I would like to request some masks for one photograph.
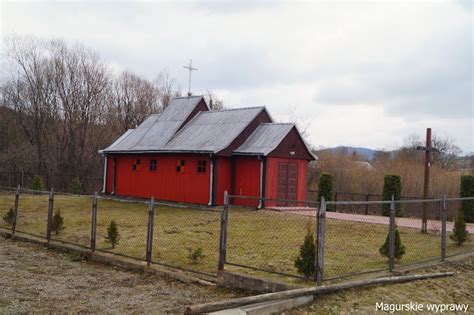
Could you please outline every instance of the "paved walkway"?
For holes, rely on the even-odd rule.
[[[389,225],[389,217],[372,215],[355,214],[336,212],[326,212],[326,217],[332,219],[367,223]],[[289,213],[302,215],[306,216],[315,216],[316,212],[316,208],[298,207],[273,207],[268,209]],[[421,219],[412,218],[396,217],[396,224],[401,227],[416,228],[421,229]],[[428,220],[428,230],[441,231],[441,222],[436,220]],[[454,224],[455,223],[447,221],[446,227],[448,232],[452,231]],[[470,234],[474,234],[474,224],[467,224],[467,229]]]

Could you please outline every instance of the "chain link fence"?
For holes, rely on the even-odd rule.
[[[116,254],[127,257],[143,260],[146,258],[147,232],[148,216],[148,203],[144,202],[119,202],[112,200],[99,198],[97,206],[96,243],[96,249],[102,251]]]
[[[15,232],[23,233],[79,246],[100,251],[181,269],[212,277],[216,277],[219,252],[219,242],[221,207],[214,208],[153,202],[152,241],[149,240],[150,210],[150,201],[138,200],[127,200],[107,197],[69,194],[18,189],[18,206]],[[12,222],[7,221],[6,215],[11,208],[14,213],[16,188],[0,187],[0,227],[13,229]],[[146,257],[149,250],[151,257]],[[62,222],[58,227],[58,219]],[[148,248],[151,243],[152,249]]]
[[[291,278],[302,278],[311,281],[315,274],[323,280],[332,280],[379,271],[390,270],[413,264],[442,259],[451,255],[474,251],[474,241],[472,237],[462,245],[456,245],[450,238],[454,224],[449,218],[456,219],[450,213],[458,213],[460,198],[416,200],[410,199],[395,201],[336,201],[324,202],[324,206],[308,202],[293,202],[288,206],[277,206],[259,210],[237,207],[238,200],[249,198],[241,196],[228,196],[227,216],[223,220],[225,225],[221,252],[223,256],[222,270],[233,271],[270,276],[279,275],[278,279],[287,281]],[[313,258],[314,269],[312,274],[305,275],[296,267],[305,238],[308,234],[314,239]],[[422,234],[422,212],[425,208],[427,212],[427,231]],[[372,209],[379,209],[368,215],[347,209]],[[261,198],[262,204],[279,204],[283,201],[272,201]],[[470,235],[474,234],[474,224],[466,224]],[[342,208],[349,212],[336,212]]]
[[[47,231],[49,196],[49,192],[36,191],[25,189],[19,189],[21,198],[19,198],[17,215],[16,220],[16,231],[40,237],[46,237]]]
[[[215,275],[216,272],[219,248],[220,214],[221,208],[216,209],[199,207],[198,206],[190,207],[185,206],[179,207],[173,207],[165,205],[156,202],[154,216],[153,251],[152,262],[168,266],[184,269],[192,270],[198,273],[206,275]]]
[[[67,243],[78,245],[86,248],[90,246],[91,213],[92,196],[84,196],[65,194],[55,194],[54,199],[52,213],[51,213],[53,223],[57,220],[55,217],[60,216],[63,220],[62,226],[52,227],[51,239]],[[18,212],[21,213],[21,208]]]
[[[463,245],[456,245],[451,238],[455,220],[460,206],[460,198],[388,201],[334,201],[319,203],[312,201],[278,200],[239,196],[226,196],[224,207],[204,207],[139,200],[126,200],[106,197],[86,196],[0,187],[0,227],[48,239],[77,245],[94,250],[106,252],[194,272],[204,276],[216,276],[219,271],[232,271],[278,279],[288,282],[313,285],[316,277],[319,281],[328,280],[382,270],[386,270],[431,260],[436,260],[474,250],[474,223],[467,223],[467,229],[472,236]],[[305,241],[311,245],[313,270],[308,274],[303,274],[297,266]],[[367,205],[375,210],[369,214],[354,212],[339,212],[339,209],[359,208],[365,210]],[[421,233],[423,208],[428,212],[427,233]],[[404,253],[398,258],[395,252],[397,238],[401,241]],[[384,246],[389,246],[389,252],[382,250]],[[10,208],[16,217],[9,216]],[[248,207],[248,203],[259,207]],[[464,199],[474,201],[474,197]]]
[[[0,187],[0,227],[7,228],[11,228],[13,220],[14,205],[15,199],[15,189],[7,187]]]
[[[296,272],[295,266],[295,259],[298,255],[301,245],[307,234],[315,235],[317,202],[306,202],[265,199],[265,203],[270,206],[263,209],[258,209],[239,206],[251,197],[229,196],[229,200],[227,228],[227,251],[226,264],[230,270],[237,271],[245,270],[256,275],[264,273],[278,275],[287,278],[305,278]],[[281,204],[290,204],[282,207]]]

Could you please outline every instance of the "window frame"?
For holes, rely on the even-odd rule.
[[[157,164],[157,159],[150,159],[150,163],[149,170],[151,172],[156,172],[157,170],[158,162]]]
[[[206,174],[207,172],[207,160],[198,160],[197,163],[197,173],[200,174]]]
[[[176,162],[176,173],[185,173],[185,167],[186,161],[183,159],[177,159]]]
[[[132,171],[139,171],[140,169],[140,164],[141,160],[139,159],[134,158],[133,160]]]

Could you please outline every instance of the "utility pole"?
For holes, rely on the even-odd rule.
[[[428,199],[429,186],[430,166],[431,166],[430,157],[430,153],[438,151],[437,149],[431,147],[431,128],[427,128],[426,133],[426,146],[417,146],[417,150],[425,151],[425,159],[424,176],[423,199]],[[422,222],[421,233],[427,233],[427,203],[423,201],[422,218]]]
[[[197,68],[193,68],[192,65],[192,60],[191,58],[188,66],[183,66],[183,68],[188,69],[189,73],[188,90],[188,96],[190,96],[192,95],[191,90],[191,81],[192,71],[197,70],[198,70]]]

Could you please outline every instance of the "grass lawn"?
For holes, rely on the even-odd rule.
[[[262,210],[258,211],[232,207],[229,211],[227,261],[239,264],[296,275],[294,260],[308,228],[314,231],[314,219],[299,215]],[[163,206],[157,205],[155,209],[154,228],[153,261],[207,273],[216,274],[220,229],[220,212],[198,209]],[[387,259],[379,254],[378,250],[385,240],[388,230],[387,226],[336,220],[327,220],[326,230],[325,269],[325,276],[330,277],[350,273],[385,268]],[[106,199],[98,199],[97,248],[141,259],[145,259],[146,237],[148,218],[148,204],[136,202],[124,202]],[[86,197],[56,195],[54,202],[54,211],[59,209],[64,219],[65,229],[58,235],[53,234],[53,238],[86,246],[90,245],[91,208],[92,198]],[[46,236],[46,228],[48,195],[21,194],[16,230],[42,236]],[[407,228],[400,228],[401,239],[406,248],[406,254],[399,263],[406,264],[439,257],[440,253],[440,234],[421,234],[418,230]],[[107,228],[111,220],[115,220],[118,226],[120,237],[119,243],[114,249],[106,242]],[[11,194],[0,194],[0,218],[4,215],[13,204],[15,197]],[[474,250],[473,239],[459,248],[448,240],[448,254],[463,251]],[[259,272],[228,265],[225,269],[255,274]],[[195,261],[190,258],[190,254],[201,249],[202,257]],[[0,226],[7,227],[6,223],[1,219]],[[290,280],[284,277],[279,280]]]

